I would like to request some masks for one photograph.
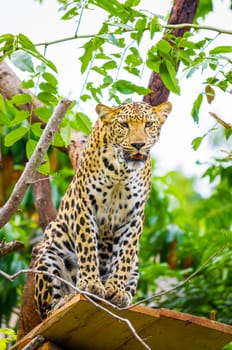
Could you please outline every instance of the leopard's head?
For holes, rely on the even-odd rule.
[[[135,103],[125,103],[115,107],[109,107],[99,103],[96,107],[96,110],[100,118],[107,129],[109,135],[109,139],[114,148],[119,149],[120,156],[124,158],[125,161],[130,162],[144,162],[147,158],[150,152],[151,147],[158,141],[160,134],[161,128],[172,108],[171,102],[165,102],[158,106],[151,106],[144,102],[137,102]]]

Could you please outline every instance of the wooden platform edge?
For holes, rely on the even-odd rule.
[[[129,309],[125,310],[118,310],[108,306],[107,304],[101,303],[101,305],[108,309],[117,315],[125,317],[125,311],[139,314],[143,314],[151,317],[158,320],[163,317],[173,319],[184,322],[187,324],[192,324],[210,329],[230,335],[232,341],[232,326],[230,325],[215,321],[185,313],[175,311],[162,308],[160,309],[153,309],[143,306],[138,305],[134,306],[132,305]],[[76,295],[68,302],[64,306],[57,310],[50,316],[40,324],[37,326],[23,338],[13,346],[9,350],[22,350],[32,339],[38,335],[42,335],[59,320],[61,320],[64,315],[68,314],[71,309],[78,303],[83,302],[90,303],[85,297],[80,295]]]

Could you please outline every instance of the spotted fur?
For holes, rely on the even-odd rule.
[[[96,124],[89,138],[77,171],[61,203],[56,219],[47,226],[34,266],[37,269],[47,271],[57,275],[72,283],[82,290],[87,291],[109,300],[121,308],[130,304],[135,293],[138,277],[138,244],[143,225],[144,209],[150,186],[150,149],[159,138],[161,127],[171,110],[171,104],[167,102],[155,107],[142,102],[124,104],[111,108],[101,104],[97,105],[96,110],[99,116]],[[35,278],[35,301],[42,318],[46,317],[48,313],[60,305],[64,297],[72,291],[64,284],[54,278],[38,273]]]

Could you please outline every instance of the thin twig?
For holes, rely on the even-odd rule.
[[[43,336],[39,335],[37,336],[29,342],[26,346],[21,349],[23,350],[34,350],[36,349],[45,342],[45,338]]]
[[[226,29],[209,26],[204,25],[200,25],[189,23],[183,23],[181,24],[171,24],[161,25],[162,28],[167,29],[173,30],[177,29],[190,28],[197,30],[206,30],[213,31],[217,32],[221,34],[225,34],[232,35],[232,31]],[[43,42],[35,44],[35,46],[46,46],[58,44],[64,42],[80,39],[85,39],[101,36],[100,34],[88,34],[84,35],[76,35],[72,36],[47,42]],[[127,29],[123,30],[122,34],[127,33],[133,32],[137,32],[137,30],[133,29]],[[114,32],[110,32],[107,34],[112,35],[121,35],[119,34]],[[145,28],[144,31],[146,31],[150,30],[149,28]]]
[[[55,178],[57,175],[58,174],[53,174],[55,175],[44,177],[45,178],[41,178],[37,180],[34,180],[27,183],[32,184],[38,183],[44,181],[50,180]]]
[[[38,168],[42,162],[47,151],[51,143],[60,123],[66,112],[71,103],[71,101],[67,99],[62,99],[58,105],[49,121],[46,126],[40,139],[39,140],[34,152],[30,159],[27,163],[23,172],[20,178],[16,184],[12,193],[10,197],[3,207],[0,210],[0,228],[6,224],[17,209],[21,202],[31,182],[34,181],[35,175]]]
[[[132,333],[141,344],[142,346],[148,350],[152,350],[151,349],[138,334],[133,326],[129,320],[125,318],[119,316],[112,312],[102,305],[95,302],[92,298],[93,298],[99,301],[103,302],[109,306],[121,311],[122,309],[117,307],[117,306],[102,298],[89,292],[83,291],[71,284],[71,283],[56,275],[46,271],[37,270],[33,269],[23,269],[12,275],[10,275],[5,272],[1,270],[0,269],[0,274],[11,282],[21,275],[27,273],[40,274],[44,274],[51,277],[55,278],[68,286],[78,293],[85,296],[92,304],[104,311],[115,318],[127,324]]]
[[[213,31],[217,32],[221,34],[225,34],[232,35],[232,31],[230,30],[225,29],[211,26],[203,25],[199,25],[191,23],[183,23],[181,24],[170,24],[162,25],[163,28],[168,29],[177,29],[190,28],[198,30],[206,30]]]

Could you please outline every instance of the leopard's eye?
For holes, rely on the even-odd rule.
[[[153,121],[149,121],[145,123],[145,128],[151,127],[153,125]]]
[[[123,126],[125,128],[129,128],[129,124],[126,122],[122,122],[120,123],[122,127]]]

